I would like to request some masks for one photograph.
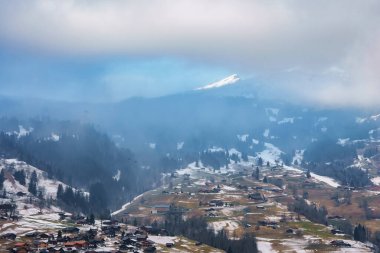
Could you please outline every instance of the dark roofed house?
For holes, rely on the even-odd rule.
[[[170,211],[170,205],[168,204],[158,204],[160,205],[155,205],[154,208],[155,209],[151,212],[153,213],[157,213],[161,214],[166,213]]]
[[[65,227],[67,228],[63,228],[62,231],[64,233],[77,233],[79,232],[79,228],[75,227]]]
[[[16,234],[12,233],[7,233],[2,235],[1,234],[0,239],[15,240],[16,238]]]

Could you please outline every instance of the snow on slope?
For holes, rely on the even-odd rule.
[[[371,179],[372,183],[379,186],[380,184],[380,177],[378,176],[379,177],[375,177]]]
[[[329,177],[323,176],[318,175],[314,173],[310,173],[312,178],[314,178],[331,186],[332,187],[336,188],[341,185],[333,179]]]
[[[31,133],[34,129],[32,128],[26,129],[21,125],[17,126],[19,127],[19,131],[8,132],[5,134],[10,135],[16,135],[18,139],[19,138],[23,137]]]
[[[338,145],[345,146],[350,140],[350,138],[344,138],[346,139],[339,138],[337,142]]]
[[[233,74],[233,75],[227,77],[219,81],[211,83],[205,86],[194,89],[196,90],[205,90],[210,89],[217,88],[233,84],[239,81],[240,79],[237,74]]]
[[[114,180],[119,181],[120,180],[121,172],[120,170],[117,170],[117,172],[113,177]]]
[[[373,115],[367,118],[363,118],[357,117],[356,119],[356,123],[361,124],[365,122],[372,121],[376,121],[380,119],[380,114],[376,114],[378,115]]]
[[[280,121],[278,121],[278,124],[282,124],[289,123],[293,124],[294,122],[294,118],[288,117],[289,118],[284,118]]]
[[[56,198],[58,186],[60,183],[64,188],[69,186],[59,181],[47,178],[47,173],[22,161],[15,159],[0,159],[0,170],[5,169],[10,172],[6,178],[4,182],[5,188],[8,193],[15,194],[18,192],[28,193],[27,187],[29,183],[31,175],[35,171],[38,179],[37,188],[42,191],[45,198]],[[12,175],[14,171],[20,171],[24,170],[26,177],[26,186],[21,185],[18,181],[14,180]],[[83,193],[88,194],[87,191]]]
[[[249,134],[243,134],[241,135],[237,135],[237,137],[240,141],[245,142],[246,142],[248,137],[249,137]]]
[[[178,142],[177,145],[177,150],[181,150],[183,148],[184,144],[183,140],[182,142]]]
[[[270,143],[265,143],[264,145],[266,149],[258,153],[257,152],[257,157],[261,157],[266,163],[267,161],[271,164],[275,164],[275,163],[280,161],[280,157],[283,152],[277,147]]]
[[[296,149],[295,154],[292,160],[292,164],[295,164],[296,160],[298,164],[302,164],[301,163],[303,159],[303,155],[305,150],[297,150]]]
[[[138,199],[143,196],[143,194],[139,194],[141,195],[136,196],[132,201],[128,202],[122,206],[122,208],[113,212],[114,213],[111,213],[112,216],[116,215],[124,211],[130,204]]]

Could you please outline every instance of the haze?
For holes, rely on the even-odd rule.
[[[293,101],[320,106],[345,107],[379,107],[380,81],[378,67],[380,63],[380,14],[380,3],[374,0],[366,1],[320,1],[316,2],[294,1],[187,1],[41,1],[1,0],[0,8],[0,94],[8,96],[30,97],[69,101],[117,101],[135,96],[152,97],[187,91],[218,80],[235,73],[251,84],[254,90],[259,84],[262,92],[274,98],[281,96]]]

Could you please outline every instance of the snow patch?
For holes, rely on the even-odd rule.
[[[267,138],[269,137],[270,130],[269,129],[265,129],[264,133],[263,131],[263,136]]]
[[[157,236],[149,235],[148,240],[150,240],[157,244],[167,245],[165,244],[169,243],[173,243],[174,245],[174,243],[177,238],[178,237],[162,236]]]
[[[295,164],[297,160],[298,165],[299,163],[300,165],[303,159],[303,155],[305,150],[297,150],[296,149],[295,154],[292,160],[292,164]]]
[[[227,77],[223,79],[216,82],[211,83],[205,86],[194,89],[196,90],[205,90],[210,89],[217,88],[233,84],[239,81],[240,79],[237,74],[233,74],[233,75]]]
[[[50,139],[51,140],[55,142],[59,141],[60,140],[60,136],[58,134],[52,133]]]
[[[257,152],[257,156],[262,158],[265,162],[268,162],[272,164],[276,164],[275,163],[280,161],[280,156],[283,152],[277,147],[270,143],[266,143],[263,145],[267,148],[266,149],[258,153]]]
[[[278,121],[278,124],[282,124],[289,123],[293,124],[294,122],[294,118],[285,118],[280,121]]]
[[[113,216],[119,214],[124,211],[125,211],[126,208],[132,203],[138,199],[143,196],[143,194],[139,194],[141,195],[136,196],[132,201],[128,202],[122,206],[122,208],[110,214]]]
[[[216,233],[224,229],[226,231],[233,231],[239,228],[239,224],[235,221],[228,220],[225,220],[221,221],[217,221],[209,223],[209,228],[215,231],[215,233]]]
[[[117,170],[117,172],[113,177],[114,180],[119,181],[120,180],[121,172],[120,170]]]
[[[380,176],[376,177],[375,177],[371,179],[372,183],[379,186],[380,184]]]
[[[177,145],[177,150],[181,150],[183,148],[184,144],[183,140],[182,142],[178,142]]]
[[[350,138],[347,138],[343,139],[339,138],[337,142],[338,145],[344,146],[349,142]]]
[[[225,152],[225,149],[215,146],[213,146],[213,147],[208,149],[208,151],[213,152]]]
[[[321,176],[311,172],[311,174],[310,172],[312,178],[314,178],[319,181],[323,182],[331,186],[332,187],[336,188],[341,185],[333,179],[329,177],[325,176]]]
[[[275,115],[273,116],[277,116],[279,112],[279,109],[277,108],[265,108],[265,111],[267,115],[270,114]]]
[[[240,141],[245,142],[248,140],[246,139],[250,136],[247,134],[243,134],[241,135],[237,135],[237,137]]]
[[[255,139],[252,139],[252,143],[256,145],[259,144],[259,140]]]

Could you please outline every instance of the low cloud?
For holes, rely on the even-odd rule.
[[[237,1],[183,0],[178,1],[162,0],[119,1],[115,0],[52,1],[38,0],[31,1],[14,0],[0,2],[0,39],[3,47],[11,47],[55,57],[93,57],[119,55],[121,57],[173,57],[230,68],[245,74],[276,81],[273,86],[287,91],[301,101],[305,93],[308,97],[308,101],[334,106],[380,106],[380,101],[376,96],[380,90],[380,77],[377,70],[380,60],[379,50],[380,32],[378,25],[380,21],[380,2],[375,0],[363,1],[350,0],[332,1],[327,0],[317,1],[288,0],[282,1],[236,0]]]

